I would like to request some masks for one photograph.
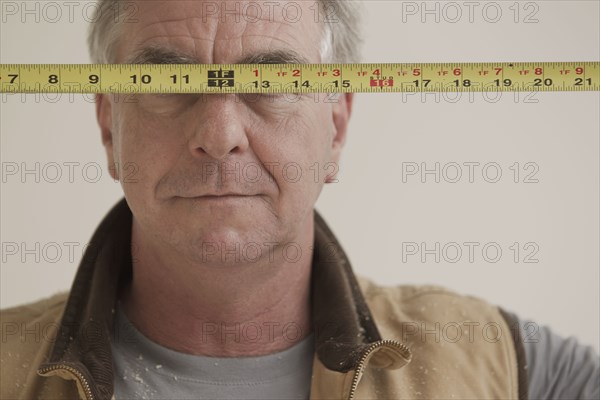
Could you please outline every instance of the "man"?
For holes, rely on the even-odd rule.
[[[324,184],[335,179],[334,170],[317,181],[309,168],[338,163],[352,109],[353,94],[342,94],[334,104],[307,94],[292,102],[284,96],[172,95],[120,96],[99,95],[95,106],[111,174],[121,181],[125,196],[101,222],[81,263],[71,291],[3,312],[2,398],[163,399],[230,398],[234,399],[381,398],[520,398],[580,398],[598,398],[598,356],[570,340],[561,340],[545,329],[535,333],[535,344],[515,316],[481,300],[433,287],[384,288],[354,276],[348,260],[328,226],[313,208]],[[118,3],[102,0],[90,38],[92,59],[100,63],[321,63],[358,61],[358,12],[349,2],[335,2],[339,25],[315,21],[315,2],[280,2],[286,13],[274,11],[272,3],[184,1],[135,1],[135,23],[114,23],[110,13]],[[44,341],[21,340],[19,333],[41,326]],[[301,172],[292,179],[280,165],[295,164]],[[456,331],[448,341],[448,328]]]

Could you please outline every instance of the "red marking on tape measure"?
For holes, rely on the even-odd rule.
[[[370,87],[393,87],[394,83],[393,79],[370,79]]]

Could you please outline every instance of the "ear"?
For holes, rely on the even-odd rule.
[[[341,156],[342,149],[345,143],[347,135],[347,129],[352,110],[353,101],[354,97],[354,93],[342,93],[338,101],[333,104],[333,123],[335,131],[332,140],[332,162],[335,163],[335,167],[330,174],[327,175],[325,182],[328,183],[337,182],[336,177],[339,167],[339,163]]]
[[[114,159],[113,144],[112,119],[112,105],[108,94],[96,94],[96,116],[101,132],[101,139],[106,151],[108,164],[108,169],[110,174],[115,180],[119,180],[118,173]]]

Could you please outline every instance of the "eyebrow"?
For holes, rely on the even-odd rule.
[[[155,46],[144,48],[134,54],[126,64],[206,64],[197,59],[196,57],[180,51]],[[233,64],[310,64],[307,58],[293,50],[281,49],[265,51],[247,55]]]

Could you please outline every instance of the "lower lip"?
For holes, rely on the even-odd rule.
[[[224,195],[222,196],[201,196],[189,198],[187,199],[195,200],[216,201],[236,200],[245,199],[252,197],[253,196],[237,195]]]

